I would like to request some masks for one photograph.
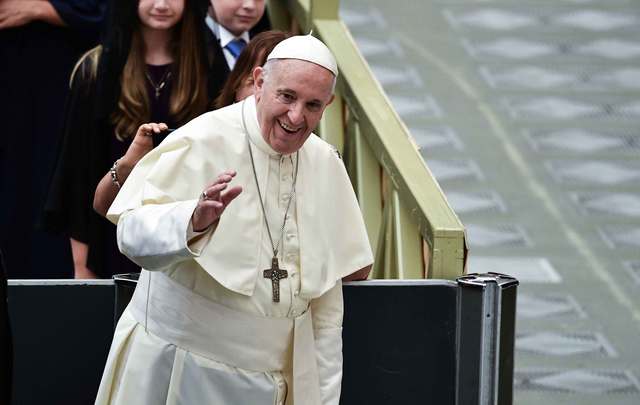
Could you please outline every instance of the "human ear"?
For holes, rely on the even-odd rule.
[[[254,85],[254,87],[256,91],[261,90],[264,84],[264,69],[261,67],[255,67],[252,74]]]

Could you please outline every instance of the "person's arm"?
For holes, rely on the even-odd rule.
[[[22,26],[34,21],[42,21],[55,26],[66,26],[66,24],[49,1],[41,0],[5,0],[0,2],[0,29],[14,28]]]
[[[89,246],[85,243],[84,243],[72,238],[70,238],[74,269],[74,278],[79,279],[93,279],[98,278],[87,266],[87,262],[88,252]]]
[[[372,268],[372,265],[368,265],[357,271],[347,276],[342,279],[344,281],[357,281],[366,280],[368,277]]]
[[[321,296],[311,301],[310,305],[312,313],[317,366],[320,380],[320,392],[323,405],[338,405],[340,401],[342,374],[342,333],[343,311],[342,281],[338,281],[335,286]]]
[[[210,238],[220,217],[229,203],[241,193],[242,188],[238,186],[226,188],[235,175],[235,171],[227,171],[218,176],[216,181],[209,186],[198,199],[162,204],[148,204],[124,213],[120,216],[117,228],[117,238],[120,251],[137,264],[147,270],[162,270],[186,259],[198,256]]]
[[[133,168],[147,153],[153,149],[153,144],[152,137],[154,133],[159,134],[168,129],[167,125],[163,123],[148,123],[143,124],[139,127],[133,140],[127,151],[123,157],[119,159],[115,168],[116,176],[119,186],[115,184],[114,180],[110,171],[105,174],[98,184],[94,195],[93,206],[94,210],[100,215],[105,216],[109,208],[115,199],[118,193],[120,188],[125,182],[130,173]]]

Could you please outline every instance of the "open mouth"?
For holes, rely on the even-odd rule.
[[[281,121],[278,121],[278,122],[280,126],[286,133],[290,134],[294,134],[299,131],[300,128],[296,128],[292,127]]]

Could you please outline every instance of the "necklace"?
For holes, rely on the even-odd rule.
[[[162,90],[165,86],[171,76],[170,64],[166,69],[164,73],[158,83],[154,82],[149,73],[148,70],[144,74],[155,91],[155,96],[156,100],[158,99]]]
[[[242,106],[242,120],[243,128],[247,142],[253,174],[259,198],[264,220],[267,230],[273,254],[271,268],[267,269],[263,271],[263,277],[271,280],[272,286],[273,302],[280,302],[279,283],[281,279],[287,278],[288,273],[285,269],[280,269],[277,257],[280,245],[282,241],[288,213],[291,205],[291,202],[295,196],[295,189],[298,173],[299,155],[296,151],[296,161],[291,189],[280,232],[280,236],[275,245],[274,243],[267,218],[264,203],[260,189],[248,131],[246,126],[244,110],[246,99]]]

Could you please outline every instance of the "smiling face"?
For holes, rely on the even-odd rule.
[[[254,73],[254,83],[258,120],[263,137],[268,144],[277,152],[283,154],[290,154],[300,149],[320,120],[325,109],[333,99],[334,76],[329,70],[310,62],[293,59],[271,60],[263,67],[255,68]]]
[[[138,15],[143,26],[153,29],[160,30],[166,30],[171,28],[179,22],[184,12],[185,0],[139,0],[138,7]]]
[[[265,0],[211,0],[211,4],[214,14],[212,17],[221,25],[234,35],[238,36],[254,27],[263,15],[265,10]]]

